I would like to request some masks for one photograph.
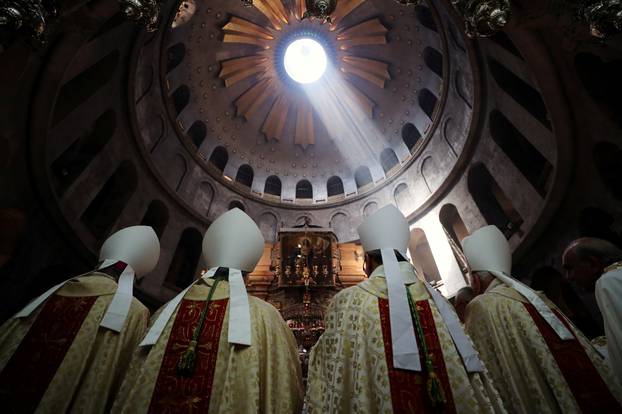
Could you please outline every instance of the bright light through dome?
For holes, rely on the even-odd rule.
[[[303,84],[310,84],[320,79],[326,70],[327,66],[327,58],[323,47],[317,41],[307,38],[294,40],[287,48],[284,57],[284,66],[287,73],[294,81]]]

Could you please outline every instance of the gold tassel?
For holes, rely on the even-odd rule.
[[[193,340],[189,343],[188,347],[181,356],[178,363],[177,367],[177,371],[179,375],[184,376],[190,376],[194,373],[196,358],[196,351],[197,341]]]
[[[446,403],[446,400],[442,386],[437,376],[434,372],[429,372],[428,376],[427,385],[428,394],[432,403],[433,408],[440,407]]]

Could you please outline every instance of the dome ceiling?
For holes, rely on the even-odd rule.
[[[359,197],[382,186],[401,173],[423,149],[443,101],[443,63],[445,56],[443,37],[439,35],[434,10],[427,7],[405,7],[393,2],[374,0],[341,0],[330,23],[302,18],[305,11],[304,0],[256,0],[253,7],[243,7],[241,2],[228,0],[202,1],[182,1],[163,41],[162,75],[169,115],[174,121],[179,137],[198,163],[222,184],[246,193],[246,197],[287,205],[329,204]],[[283,59],[287,45],[298,38],[312,38],[322,45],[328,58],[328,69],[319,81],[309,85],[301,85],[293,81],[284,70]],[[289,195],[279,189],[294,186],[298,191]],[[275,181],[279,188],[273,190],[271,186]]]

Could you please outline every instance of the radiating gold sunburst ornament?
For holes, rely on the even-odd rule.
[[[305,148],[316,142],[316,134],[318,130],[317,117],[310,101],[300,87],[286,76],[283,66],[283,57],[286,47],[296,39],[311,38],[323,46],[336,76],[347,85],[348,93],[356,98],[350,101],[371,118],[375,104],[358,86],[362,81],[383,89],[390,76],[387,63],[370,57],[370,47],[386,44],[388,30],[378,18],[374,18],[344,25],[344,18],[366,1],[364,0],[340,0],[330,16],[330,24],[324,24],[327,19],[305,19],[308,0],[253,0],[252,6],[257,12],[257,21],[252,21],[233,15],[222,29],[223,33],[222,41],[226,44],[242,44],[254,46],[254,50],[250,50],[245,55],[222,61],[219,76],[228,88],[248,86],[235,101],[238,116],[242,116],[248,120],[262,113],[261,130],[267,140],[282,140],[286,137],[294,136],[294,143]],[[270,25],[262,23],[262,16],[266,18]]]

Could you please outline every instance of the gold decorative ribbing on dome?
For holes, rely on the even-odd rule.
[[[342,59],[342,64],[341,69],[343,73],[355,75],[383,89],[386,81],[390,79],[390,75],[388,69],[388,64],[375,60],[354,56],[344,56]]]
[[[339,46],[341,50],[346,50],[356,46],[369,45],[378,45],[387,43],[386,34],[389,30],[377,19],[371,19],[339,32],[337,39],[340,41]]]
[[[341,0],[337,3],[337,7],[331,18],[331,28],[332,30],[336,29],[339,25],[342,19],[349,14],[355,9],[361,5],[365,0]]]
[[[279,0],[255,0],[252,5],[259,13],[247,20],[233,15],[223,27],[223,44],[244,44],[258,47],[254,49],[244,49],[244,55],[221,61],[220,77],[228,88],[239,88],[243,87],[234,103],[237,109],[237,115],[261,124],[261,129],[266,139],[281,141],[288,137],[303,148],[316,143],[316,136],[321,126],[315,123],[321,120],[307,96],[294,88],[280,77],[277,47],[285,36],[291,36],[297,29],[317,31],[324,40],[325,45],[334,52],[331,56],[334,81],[343,82],[341,93],[348,93],[351,99],[344,99],[345,105],[357,106],[353,111],[372,117],[375,104],[360,88],[365,82],[382,89],[390,78],[388,63],[370,57],[369,48],[386,44],[388,30],[378,18],[355,22],[350,21],[350,26],[343,26],[343,18],[362,4],[365,0],[341,0],[331,18],[331,25],[323,25],[319,22],[302,20],[307,8],[305,0],[286,2]],[[269,25],[262,23],[265,17],[270,21]]]
[[[289,23],[288,14],[281,0],[254,0],[253,5],[256,8],[269,19],[274,29],[281,30],[284,25]]]

